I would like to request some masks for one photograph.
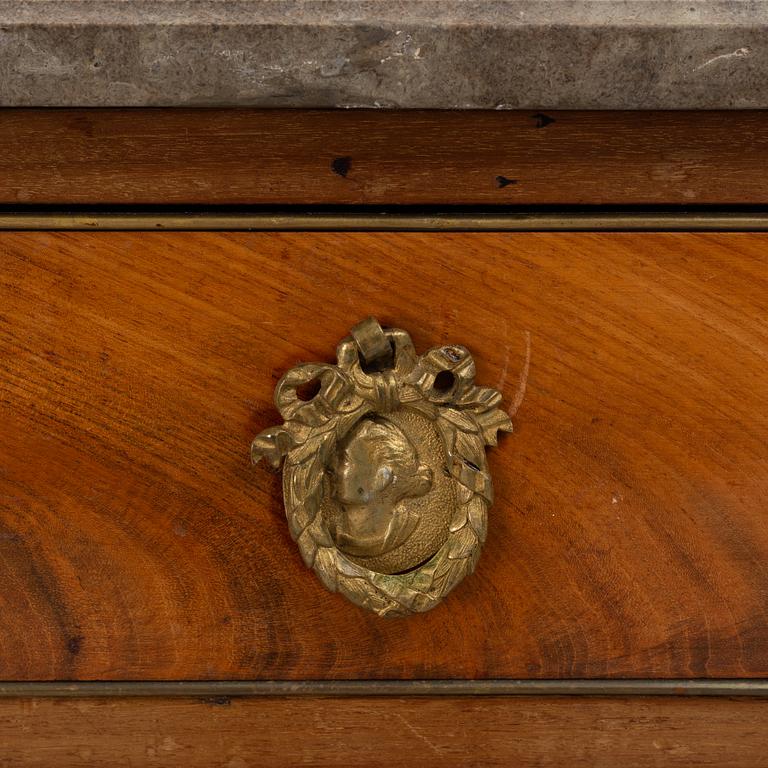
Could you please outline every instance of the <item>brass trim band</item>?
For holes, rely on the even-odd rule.
[[[0,230],[111,230],[194,231],[207,230],[306,231],[586,231],[594,230],[625,231],[768,231],[768,213],[585,213],[573,214],[551,213],[426,214],[370,213],[343,213],[339,214],[307,213],[266,214],[220,213],[37,213],[0,213]]]
[[[176,697],[211,698],[285,696],[331,697],[412,696],[520,696],[735,696],[768,697],[768,679],[732,679],[608,680],[604,679],[548,680],[493,679],[489,680],[380,680],[317,681],[107,681],[67,682],[0,682],[0,698],[40,697],[63,698],[116,697]]]

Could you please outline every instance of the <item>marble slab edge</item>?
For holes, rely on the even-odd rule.
[[[118,107],[159,106],[239,106],[315,108],[550,109],[768,109],[768,1],[656,0],[534,0],[139,0],[0,0],[0,106]]]

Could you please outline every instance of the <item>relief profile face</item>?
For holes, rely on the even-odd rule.
[[[391,551],[405,542],[419,525],[420,515],[412,510],[405,510],[401,504],[404,499],[422,496],[432,488],[432,469],[420,462],[416,449],[403,431],[393,422],[383,418],[362,420],[352,429],[340,447],[332,468],[332,493],[341,510],[333,533],[337,547],[346,553],[360,557],[373,557]]]

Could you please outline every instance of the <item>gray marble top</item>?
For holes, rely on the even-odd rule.
[[[177,0],[0,0],[0,106],[148,106],[245,105],[265,107],[343,107],[541,109],[663,109],[768,108],[768,0],[723,2],[702,0]]]

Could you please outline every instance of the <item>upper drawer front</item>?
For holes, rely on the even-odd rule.
[[[0,609],[0,679],[210,679],[763,676],[768,674],[768,525],[764,511],[768,490],[768,236],[753,234],[496,234],[16,233],[0,233]],[[501,388],[506,405],[518,404],[514,432],[489,454],[496,496],[480,566],[436,610],[405,619],[381,619],[326,591],[302,563],[284,520],[279,476],[249,463],[248,446],[255,433],[279,420],[271,399],[277,377],[301,360],[332,360],[335,343],[367,314],[410,331],[418,350],[453,341],[471,348],[480,382]]]
[[[768,122],[763,111],[563,112],[376,110],[178,109],[5,109],[0,110],[0,204],[141,204],[330,205],[353,204],[484,205],[643,204],[768,204]]]

